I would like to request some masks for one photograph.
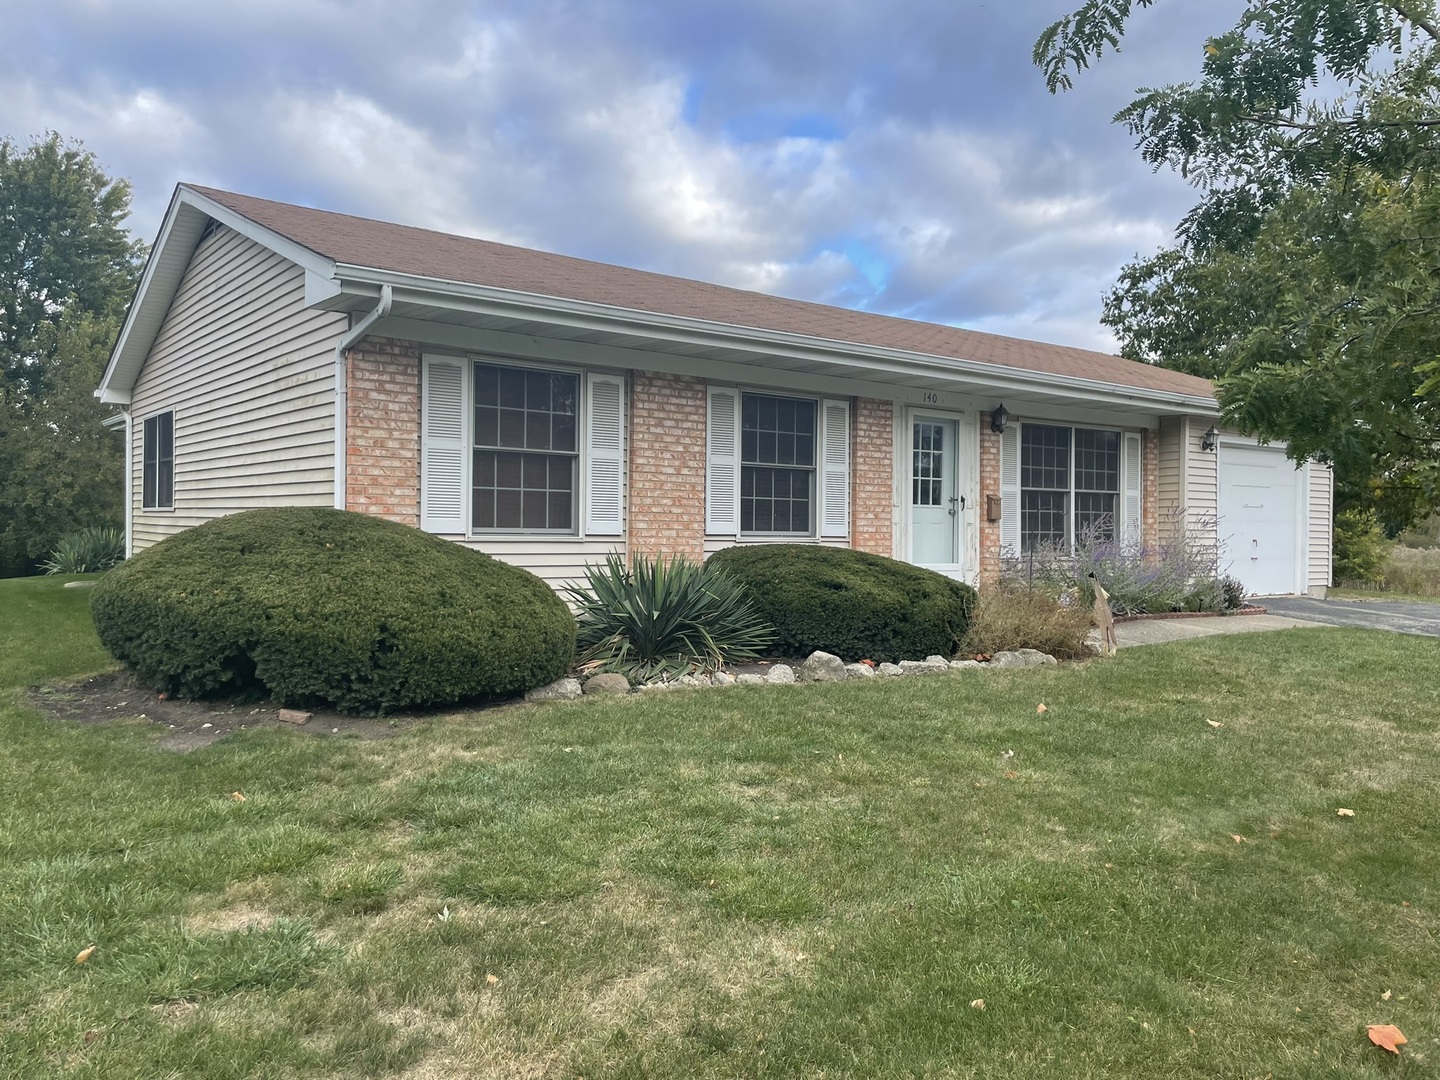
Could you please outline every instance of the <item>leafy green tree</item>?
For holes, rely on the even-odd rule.
[[[22,147],[8,139],[0,140],[0,577],[29,572],[64,534],[89,524],[118,523],[122,514],[122,438],[101,426],[108,410],[92,397],[138,276],[143,246],[132,239],[123,224],[131,203],[129,183],[107,177],[91,153],[53,133]]]
[[[1204,194],[1177,226],[1175,246],[1127,265],[1105,304],[1103,321],[1117,332],[1126,355],[1216,378],[1227,419],[1245,432],[1290,442],[1292,456],[1333,461],[1342,505],[1376,507],[1392,531],[1440,502],[1440,193],[1440,39],[1433,0],[1251,0],[1234,28],[1196,46],[1201,75],[1195,82],[1144,90],[1114,118],[1133,134],[1145,161],[1177,171]],[[1092,0],[1042,33],[1033,55],[1052,91],[1068,89],[1075,73],[1120,44],[1133,8],[1153,7],[1159,0]]]

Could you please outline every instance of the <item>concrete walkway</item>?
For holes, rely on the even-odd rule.
[[[1143,620],[1117,623],[1116,634],[1119,647],[1165,643],[1224,634],[1256,632],[1281,629],[1335,626],[1382,630],[1419,635],[1440,637],[1440,604],[1394,600],[1321,600],[1303,597],[1262,597],[1255,600],[1269,612],[1264,615]]]
[[[1226,634],[1247,633],[1296,628],[1312,628],[1322,625],[1321,623],[1273,614],[1257,615],[1225,616],[1169,619],[1147,619],[1116,623],[1116,636],[1119,647],[1159,644]]]

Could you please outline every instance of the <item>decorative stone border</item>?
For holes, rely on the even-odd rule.
[[[585,695],[663,692],[676,690],[743,685],[783,685],[947,674],[985,668],[1003,669],[1057,664],[1055,657],[1033,649],[997,652],[985,663],[974,660],[950,660],[936,653],[922,661],[903,660],[896,664],[845,663],[839,657],[820,651],[813,652],[798,668],[782,663],[773,665],[766,674],[746,673],[735,675],[722,670],[711,674],[688,674],[672,680],[661,680],[631,687],[622,675],[602,672],[583,681],[569,676],[525,693],[525,701],[571,700]]]

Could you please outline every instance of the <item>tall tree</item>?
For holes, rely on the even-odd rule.
[[[1177,226],[1175,246],[1127,265],[1105,304],[1103,320],[1117,332],[1126,355],[1216,378],[1228,421],[1250,433],[1290,442],[1292,455],[1334,462],[1341,504],[1376,505],[1393,528],[1440,504],[1440,380],[1436,379],[1440,340],[1440,39],[1433,0],[1251,0],[1234,28],[1196,45],[1201,77],[1190,83],[1144,90],[1114,118],[1133,134],[1145,161],[1173,169],[1202,191],[1202,198]],[[1041,33],[1034,54],[1052,92],[1070,88],[1074,74],[1119,45],[1135,8],[1153,7],[1159,0],[1092,0]]]
[[[89,151],[52,133],[23,147],[8,139],[0,140],[0,577],[27,572],[67,532],[88,524],[117,521],[121,513],[123,440],[101,426],[107,411],[92,396],[137,278],[144,249],[125,229],[131,198],[129,183],[108,177]]]

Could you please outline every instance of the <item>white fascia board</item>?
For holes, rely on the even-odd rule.
[[[1214,398],[1119,385],[1100,381],[875,346],[649,312],[464,283],[451,282],[337,263],[334,276],[341,281],[393,286],[396,302],[416,303],[514,318],[540,319],[557,324],[702,344],[717,344],[807,360],[814,360],[873,373],[920,375],[944,379],[969,378],[1001,393],[1010,390],[1062,390],[1075,398],[1110,403],[1145,404],[1208,417],[1219,417],[1219,407]]]
[[[95,396],[105,403],[129,404],[133,387],[209,219],[216,220],[306,269],[307,287],[312,274],[324,278],[334,278],[334,262],[256,223],[182,184],[174,192],[159,234],[149,254],[140,281]]]

